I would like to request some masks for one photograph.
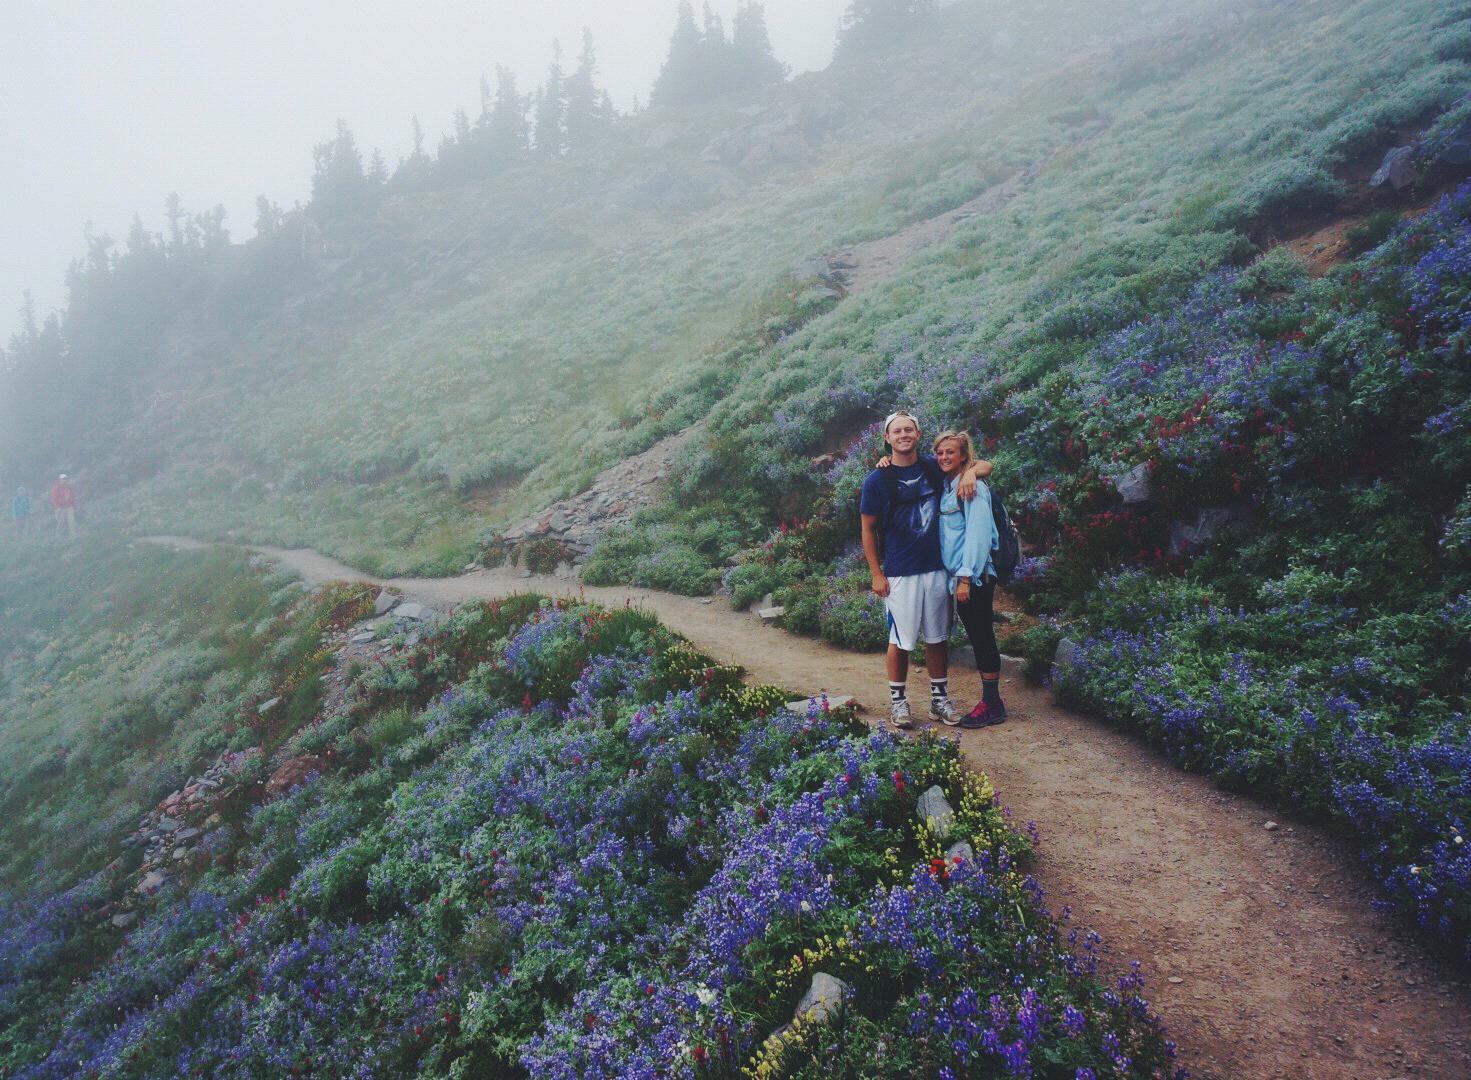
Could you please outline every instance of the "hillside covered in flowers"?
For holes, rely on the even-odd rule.
[[[717,1076],[1170,1075],[1173,1050],[1145,1001],[1138,969],[1109,986],[1093,973],[1097,936],[1054,926],[1026,869],[1030,841],[1010,828],[986,779],[961,768],[954,743],[871,732],[818,702],[795,713],[773,687],[750,688],[640,613],[525,597],[463,606],[427,640],[357,672],[343,712],[277,737],[288,754],[313,754],[324,764],[277,798],[260,795],[261,759],[245,764],[236,798],[198,857],[147,900],[136,925],[121,933],[95,915],[117,891],[116,866],[43,893],[9,896],[0,930],[0,1052],[8,1075],[31,1077],[338,1075]]]

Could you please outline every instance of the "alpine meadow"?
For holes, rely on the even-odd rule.
[[[791,75],[754,1],[720,13],[671,0],[669,49],[633,109],[615,108],[590,31],[528,88],[490,52],[480,109],[390,166],[342,121],[311,154],[311,199],[289,208],[261,195],[253,231],[169,195],[160,232],[139,217],[123,239],[90,230],[54,314],[27,303],[0,360],[0,476],[16,494],[0,572],[0,1077],[68,1077],[1370,1077],[1471,1076],[1471,2],[1406,0],[853,0],[825,69]],[[898,409],[915,415],[922,437],[968,431],[1020,540],[1020,561],[995,592],[1006,725],[966,731],[889,723],[903,636],[861,541],[860,496]],[[956,623],[948,692],[961,699],[998,685]]]

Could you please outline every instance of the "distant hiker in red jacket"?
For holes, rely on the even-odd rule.
[[[50,489],[50,501],[54,512],[58,537],[65,528],[68,538],[76,538],[76,517],[77,497],[76,492],[69,482],[67,474],[62,473]]]

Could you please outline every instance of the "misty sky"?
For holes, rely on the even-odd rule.
[[[365,154],[380,146],[391,166],[411,147],[410,117],[419,114],[431,153],[459,107],[478,114],[480,77],[502,62],[517,72],[523,91],[544,76],[554,36],[560,38],[572,64],[584,24],[593,30],[602,81],[622,110],[646,94],[666,53],[676,0],[323,0],[223,3],[210,0],[8,0],[0,56],[0,140],[10,164],[0,176],[0,233],[7,249],[0,265],[0,342],[14,330],[23,290],[32,289],[42,314],[62,304],[65,263],[83,251],[83,223],[122,239],[135,211],[154,232],[163,230],[163,197],[176,190],[192,212],[223,203],[234,240],[252,236],[255,196],[264,193],[285,206],[309,196],[313,144],[328,139],[339,116],[347,120]],[[846,0],[765,0],[775,52],[795,73],[827,65]],[[736,0],[714,0],[728,31]]]

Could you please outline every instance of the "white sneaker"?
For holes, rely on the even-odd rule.
[[[896,728],[905,729],[911,729],[914,723],[911,712],[909,703],[907,699],[891,700],[890,721]]]
[[[938,720],[949,726],[958,726],[962,716],[948,697],[932,698],[929,715],[932,720]]]

